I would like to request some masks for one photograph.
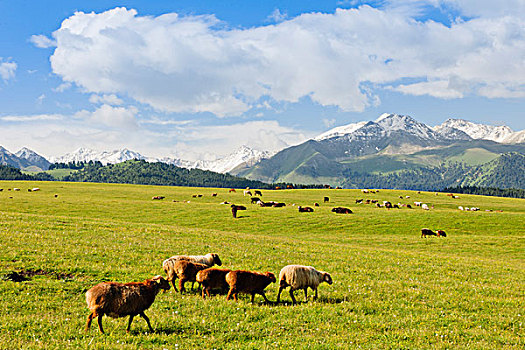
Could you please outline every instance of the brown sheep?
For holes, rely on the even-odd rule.
[[[227,290],[229,286],[225,279],[226,275],[232,270],[227,269],[210,268],[203,270],[199,271],[196,276],[196,281],[202,285],[202,297],[205,298],[206,293],[210,298],[210,291],[214,289],[218,289]]]
[[[251,197],[250,200],[251,200],[251,204],[258,203],[260,200],[261,202],[261,199],[257,197]]]
[[[348,208],[342,207],[336,207],[331,210],[331,211],[339,214],[350,214],[354,213]]]
[[[246,210],[246,208],[245,206],[232,204],[231,207],[232,214],[233,218],[237,218],[237,211],[240,210]]]
[[[230,288],[227,296],[227,300],[230,300],[232,296],[236,302],[238,293],[242,293],[251,294],[251,301],[253,304],[255,294],[260,294],[268,304],[270,303],[265,294],[264,289],[271,283],[276,283],[276,278],[274,274],[269,272],[262,273],[240,270],[236,270],[228,273],[225,278]]]
[[[231,188],[230,190],[229,188],[229,193],[235,192],[237,191],[233,188]]]
[[[446,232],[442,230],[438,230],[436,231],[437,237],[447,237],[446,233],[444,233]]]
[[[314,211],[313,208],[309,207],[305,207],[299,206],[298,209],[299,212],[312,212]]]
[[[87,320],[85,331],[89,330],[92,320],[98,316],[98,324],[100,332],[104,333],[102,322],[102,317],[105,315],[115,318],[129,316],[128,326],[126,330],[128,333],[133,319],[137,314],[145,319],[151,332],[153,332],[150,322],[144,311],[150,307],[154,301],[156,296],[161,289],[165,290],[169,290],[170,286],[168,281],[159,275],[143,282],[120,283],[114,282],[102,282],[91,288],[86,293],[86,299],[87,305],[91,312]]]
[[[320,206],[319,203],[315,202],[314,205],[315,207],[319,207]]]
[[[255,190],[254,193],[255,196],[260,195],[258,196],[262,196],[262,192],[259,190]]]
[[[192,282],[196,282],[196,276],[199,271],[209,268],[209,265],[205,264],[196,263],[185,260],[176,260],[171,268],[164,270],[167,274],[167,280],[171,282],[175,291],[178,291],[175,285],[175,280],[179,277],[179,287],[181,294],[185,290],[184,285],[186,281]]]
[[[437,236],[437,233],[427,228],[423,228],[422,230],[421,228],[421,238],[429,236]]]
[[[284,203],[273,203],[273,207],[283,207],[287,205]]]
[[[262,207],[271,207],[276,203],[272,201],[268,202],[259,201],[259,205]]]
[[[152,200],[161,200],[165,198],[164,196],[154,196],[153,195]]]

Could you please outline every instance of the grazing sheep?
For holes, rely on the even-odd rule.
[[[251,197],[250,200],[251,200],[251,204],[258,203],[261,199],[257,197]]]
[[[247,195],[252,196],[252,194],[250,190],[244,190],[243,193],[244,197],[245,196]]]
[[[13,191],[20,191],[20,188],[13,188]]]
[[[299,206],[298,209],[299,212],[312,212],[314,211],[313,208],[309,207],[305,207]]]
[[[267,202],[263,202],[261,199],[258,204],[262,207],[271,207],[276,203],[272,201]]]
[[[232,270],[227,269],[209,268],[204,270],[199,271],[196,276],[196,281],[202,285],[202,297],[205,298],[206,293],[210,298],[210,291],[214,289],[220,289],[225,290],[229,288],[229,286],[225,279],[226,275]]]
[[[429,236],[437,236],[437,233],[427,228],[423,228],[422,230],[421,228],[421,238]]]
[[[212,193],[211,195],[212,197],[216,197],[217,195],[217,193]]]
[[[262,192],[259,190],[255,190],[254,193],[255,196],[260,195],[258,196],[262,196]]]
[[[165,198],[164,196],[154,196],[153,195],[152,200],[161,200]]]
[[[206,264],[209,268],[215,265],[221,266],[222,262],[220,259],[218,254],[214,253],[209,253],[205,255],[196,255],[192,256],[186,255],[176,255],[171,257],[167,259],[163,262],[163,268],[168,265],[178,260],[184,260],[196,263]]]
[[[58,196],[58,194],[55,194],[54,197],[57,198]]]
[[[273,203],[273,207],[278,207],[276,208],[281,207],[287,206],[286,205],[286,204],[281,202],[277,203]]]
[[[355,202],[357,204],[361,204],[363,201],[363,199],[356,199]]]
[[[314,205],[314,206],[319,207],[320,206],[319,203],[315,202]]]
[[[330,211],[340,214],[351,214],[352,212],[349,208],[341,207],[335,207]]]
[[[216,264],[216,265],[221,266],[222,262],[217,254],[213,253],[209,253],[205,255],[190,256],[184,255],[176,255],[164,260],[162,265],[163,269],[168,275],[168,280],[172,282],[174,289],[177,290],[174,280],[169,278],[171,276],[177,275],[176,274],[174,266],[177,261],[184,260],[200,264],[204,264],[210,267]],[[193,289],[193,283],[192,286]]]
[[[446,231],[440,230],[438,230],[436,231],[437,237],[445,237],[447,236],[445,232]]]
[[[424,203],[420,202],[415,202],[413,203],[417,206],[420,206]]]
[[[86,293],[86,300],[88,308],[91,312],[87,320],[85,331],[89,330],[92,320],[98,316],[98,324],[100,332],[104,333],[102,322],[102,317],[105,315],[115,318],[129,316],[128,326],[126,330],[128,333],[133,319],[137,314],[145,319],[151,332],[153,332],[150,322],[144,311],[150,307],[154,301],[156,296],[161,289],[165,290],[169,290],[170,286],[167,280],[160,276],[156,276],[143,282],[122,283],[112,282],[102,282],[91,288]]]
[[[424,210],[429,210],[429,208],[427,204],[423,203],[422,205],[421,203],[421,208]]]
[[[406,207],[410,209],[413,207],[409,204],[407,204]]]
[[[197,263],[185,260],[177,260],[164,271],[167,273],[167,280],[171,282],[175,290],[178,291],[175,285],[175,280],[179,277],[179,287],[181,294],[185,290],[184,285],[186,281],[192,282],[192,290],[193,288],[193,283],[196,282],[196,276],[199,271],[209,268],[209,265],[205,264]]]
[[[235,192],[237,191],[233,188],[231,188],[230,190],[229,188],[229,193],[234,192]]]
[[[393,208],[392,203],[388,201],[385,201],[384,203],[384,207],[388,209],[389,209]]]
[[[458,209],[462,211],[464,210],[463,206],[458,206]]]
[[[233,218],[237,218],[237,211],[240,210],[246,210],[246,208],[245,206],[232,204],[231,207],[232,214]]]
[[[255,294],[260,294],[268,304],[270,303],[265,294],[264,289],[271,283],[275,283],[276,279],[274,274],[269,272],[262,273],[240,270],[236,270],[228,273],[225,278],[230,288],[226,300],[230,300],[232,296],[236,302],[238,293],[242,293],[251,294],[251,301],[253,304]]]
[[[378,200],[371,200],[372,205],[373,204],[378,203]]]
[[[329,202],[329,197],[324,197],[323,202],[324,200],[324,204],[325,203]]]
[[[40,188],[32,188],[31,191],[32,192],[40,191]]]
[[[299,289],[303,289],[305,293],[305,301],[307,301],[307,291],[308,287],[315,291],[314,301],[318,296],[317,289],[320,283],[325,282],[331,285],[333,282],[330,274],[325,272],[319,271],[311,266],[293,265],[289,265],[282,268],[279,275],[280,286],[277,298],[277,303],[280,303],[280,295],[283,289],[290,286],[290,294],[293,304],[296,304],[296,300],[293,292]]]

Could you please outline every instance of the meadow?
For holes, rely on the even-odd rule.
[[[229,194],[227,189],[53,182],[24,182],[0,181],[0,277],[17,270],[32,275],[27,282],[0,281],[0,349],[43,349],[84,348],[107,349],[267,349],[323,349],[346,348],[379,349],[523,349],[525,345],[524,319],[525,305],[525,200],[467,195],[454,199],[445,195],[425,192],[382,190],[375,194],[364,194],[358,190],[295,190],[263,191],[262,199],[286,202],[285,208],[264,208],[251,204],[241,191]],[[332,275],[334,284],[320,284],[318,300],[305,302],[303,292],[295,292],[300,304],[292,306],[288,291],[283,292],[280,305],[266,305],[258,295],[253,305],[245,294],[239,302],[227,301],[223,293],[203,301],[197,289],[182,295],[172,290],[158,295],[154,304],[146,312],[156,332],[149,333],[145,320],[135,317],[130,334],[126,333],[127,318],[103,318],[106,334],[100,334],[95,323],[89,332],[83,332],[88,312],[85,301],[85,291],[101,281],[138,282],[162,273],[162,260],[176,254],[205,254],[210,252],[218,253],[225,268],[270,271],[277,275],[282,267],[289,264],[311,265]],[[430,212],[418,208],[389,210],[355,202],[359,198],[406,203],[421,201],[435,206]],[[422,227],[446,230],[447,238],[420,238]],[[224,201],[246,205],[248,210],[238,212],[239,218],[233,220],[229,206],[218,204]],[[293,204],[313,206],[314,201],[321,204],[313,213],[299,213]],[[349,206],[354,214],[338,215],[329,211],[335,206]],[[266,289],[269,300],[276,300],[278,284],[272,284]],[[458,211],[458,205],[481,208],[478,212]],[[166,196],[163,201],[152,201],[155,195]],[[330,196],[330,203],[322,203],[323,196]],[[32,187],[40,187],[39,192],[27,192]],[[7,191],[15,187],[21,188],[19,192]],[[202,198],[193,198],[192,194],[203,194]]]

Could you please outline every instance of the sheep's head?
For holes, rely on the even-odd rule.
[[[222,263],[218,255],[219,254],[212,253],[213,261],[216,265],[221,266],[222,264]]]
[[[276,282],[276,278],[274,274],[270,272],[266,272],[265,275],[269,278],[271,283],[275,283]]]
[[[151,280],[155,283],[157,283],[157,288],[165,290],[169,290],[170,289],[170,285],[168,281],[163,277],[159,275],[156,276]]]
[[[323,276],[323,281],[329,284],[330,286],[333,282],[331,275],[328,273],[324,273]]]

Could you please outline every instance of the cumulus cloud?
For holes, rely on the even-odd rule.
[[[12,78],[14,78],[16,69],[17,69],[17,65],[15,62],[9,61],[4,61],[0,56],[0,76],[4,81],[4,82]]]
[[[48,48],[56,46],[56,42],[53,40],[44,35],[32,35],[30,39],[30,40],[36,47],[43,48]]]
[[[323,106],[336,106],[343,111],[362,111],[369,106],[379,103],[378,89],[387,88],[410,94],[425,94],[439,98],[460,98],[467,93],[493,97],[520,96],[525,89],[522,78],[525,74],[525,18],[515,15],[478,17],[473,19],[457,21],[448,26],[432,21],[417,21],[406,12],[397,10],[412,0],[390,1],[390,5],[378,9],[367,6],[346,10],[338,9],[332,14],[314,13],[306,14],[272,25],[242,29],[224,27],[214,16],[182,16],[172,13],[156,17],[138,15],[135,10],[116,8],[99,14],[78,12],[64,21],[59,29],[53,33],[57,47],[51,58],[52,70],[65,81],[74,83],[91,93],[126,95],[159,111],[186,113],[211,112],[218,116],[238,115],[260,104],[261,99],[267,98],[275,102],[296,102],[305,97]],[[427,4],[435,6],[456,6],[466,13],[475,13],[475,1],[429,0]],[[455,79],[469,86],[467,90],[450,83]],[[408,79],[420,81],[415,85],[400,84]],[[507,0],[505,8],[510,8],[515,2]]]

